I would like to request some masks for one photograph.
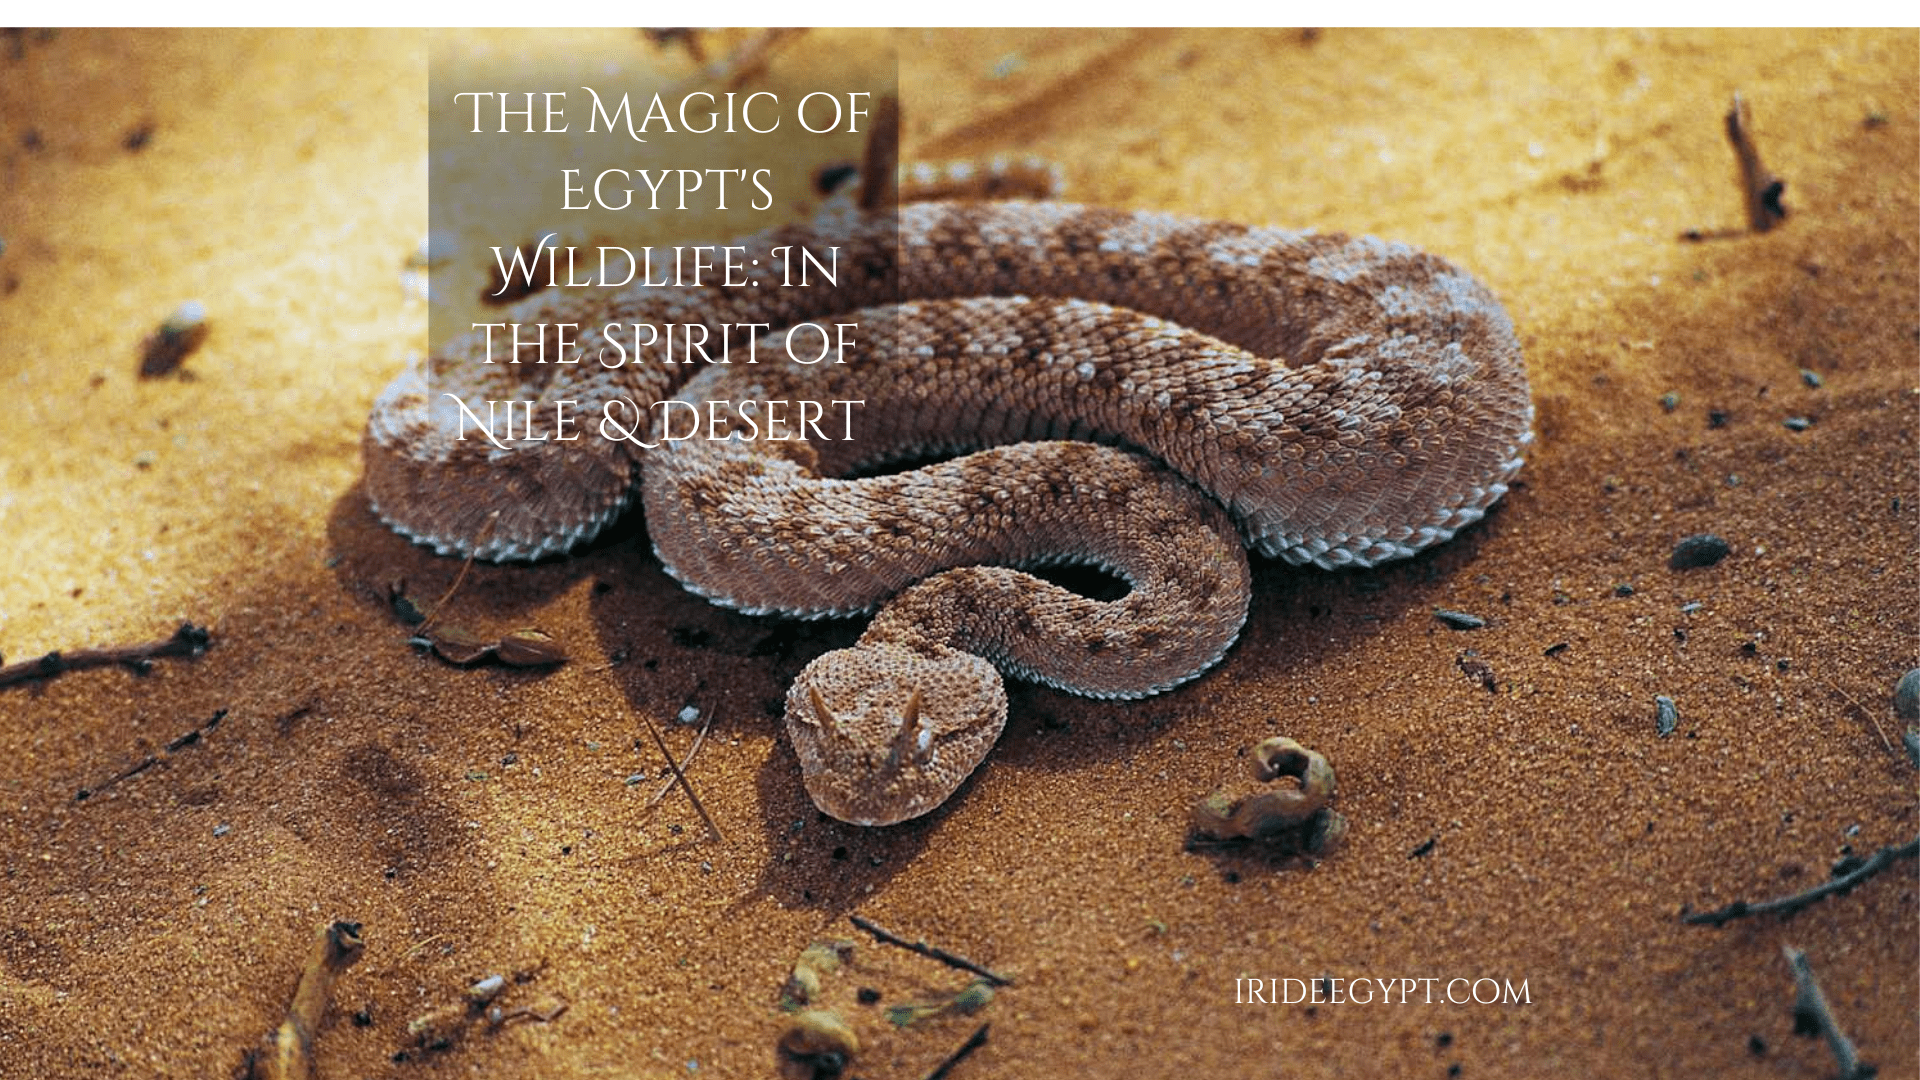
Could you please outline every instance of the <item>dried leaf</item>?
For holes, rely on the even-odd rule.
[[[504,664],[516,667],[528,667],[562,663],[568,659],[566,651],[553,637],[540,630],[532,628],[523,628],[508,632],[498,643],[496,657]]]
[[[441,658],[458,665],[463,665],[475,663],[495,653],[496,645],[460,627],[449,625],[443,625],[432,632],[433,649]]]

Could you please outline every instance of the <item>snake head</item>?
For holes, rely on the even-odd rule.
[[[787,695],[786,725],[801,765],[804,785],[817,807],[836,819],[867,826],[892,824],[925,814],[944,802],[986,756],[1005,724],[1007,704],[1002,678],[987,660],[946,646],[908,647],[889,643],[860,645],[823,654],[804,669]]]

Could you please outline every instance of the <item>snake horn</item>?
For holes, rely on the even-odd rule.
[[[817,688],[810,685],[807,689],[812,707],[829,728],[837,728],[839,723],[827,706]]]

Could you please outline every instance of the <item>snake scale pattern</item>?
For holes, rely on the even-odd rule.
[[[885,215],[842,210],[741,240],[759,285],[535,293],[503,318],[581,324],[579,365],[486,364],[482,340],[463,336],[407,370],[378,398],[365,435],[366,486],[377,515],[403,534],[443,552],[512,560],[563,551],[596,533],[640,496],[654,548],[668,572],[697,594],[743,611],[819,617],[879,611],[857,644],[813,660],[789,691],[786,721],[809,795],[827,814],[862,825],[900,822],[940,806],[985,757],[1007,719],[1002,672],[1100,698],[1144,697],[1193,678],[1222,658],[1246,619],[1250,587],[1246,552],[1329,568],[1375,565],[1447,540],[1505,494],[1531,440],[1532,404],[1513,323],[1485,287],[1447,262],[1398,243],[1048,202],[911,203]],[[836,317],[859,324],[853,361],[800,366],[766,340],[757,363],[601,366],[604,324],[671,323],[787,325]],[[656,449],[599,437],[592,422],[610,401],[640,410],[672,395],[739,432],[779,401],[861,401],[841,439],[838,419],[790,441],[645,437]],[[484,418],[487,399],[572,400],[581,439],[493,444],[462,424],[450,392]],[[777,287],[774,247],[839,248],[840,278],[833,289]],[[1025,571],[1061,562],[1097,566],[1128,586],[1119,599],[1094,600]]]

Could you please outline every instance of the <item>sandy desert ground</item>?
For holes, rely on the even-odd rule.
[[[0,42],[0,650],[11,664],[52,651],[164,638],[185,620],[212,629],[207,654],[0,686],[0,1076],[226,1076],[283,1016],[314,933],[333,919],[360,923],[366,949],[340,979],[315,1044],[315,1076],[769,1076],[785,979],[816,938],[860,943],[826,991],[865,1043],[850,1076],[922,1078],[984,1022],[990,1038],[950,1076],[1829,1077],[1828,1046],[1794,1034],[1786,944],[1805,950],[1839,1021],[1882,1077],[1920,1076],[1920,895],[1912,860],[1795,916],[1686,926],[1680,913],[1796,892],[1825,880],[1836,861],[1914,839],[1916,782],[1888,696],[1920,648],[1920,168],[1920,36],[1912,31],[816,31],[775,56],[788,70],[898,64],[907,158],[1039,153],[1059,162],[1078,201],[1404,239],[1467,266],[1499,294],[1520,328],[1538,411],[1536,448],[1518,486],[1484,524],[1413,561],[1339,574],[1256,563],[1252,620],[1224,664],[1173,694],[1120,704],[1016,685],[1009,733],[955,801],[908,826],[862,830],[815,813],[779,725],[780,701],[800,667],[859,628],[745,617],[701,602],[663,574],[636,519],[570,559],[475,568],[454,604],[482,632],[538,625],[572,653],[559,669],[455,668],[409,647],[386,590],[437,597],[460,567],[385,530],[366,509],[359,439],[372,398],[427,337],[425,307],[401,282],[427,221],[428,35],[411,32],[22,31]],[[1183,850],[1187,809],[1269,734],[1292,735],[1335,764],[1349,841],[1321,861]],[[1527,987],[1526,1003],[1235,1003],[1241,979],[1496,979]],[[1739,90],[1791,215],[1773,232],[1683,241],[1745,220],[1721,117]],[[855,932],[857,914],[1010,975],[983,1011],[894,1026],[886,1008],[955,994],[969,977]],[[488,974],[513,974],[499,1003],[538,1013],[423,1051],[407,1026]],[[625,29],[539,39],[566,62],[686,78],[688,56]],[[665,768],[642,719],[684,752],[688,704],[715,722],[689,776],[725,839],[711,841],[684,797],[645,810]],[[141,379],[141,340],[185,299],[204,303],[210,334],[172,377]],[[1670,570],[1675,542],[1711,531],[1732,546],[1717,566]],[[509,32],[439,38],[479,62],[537,47]],[[1433,609],[1474,612],[1484,628],[1450,630]],[[1676,703],[1677,729],[1656,731],[1656,695]]]

